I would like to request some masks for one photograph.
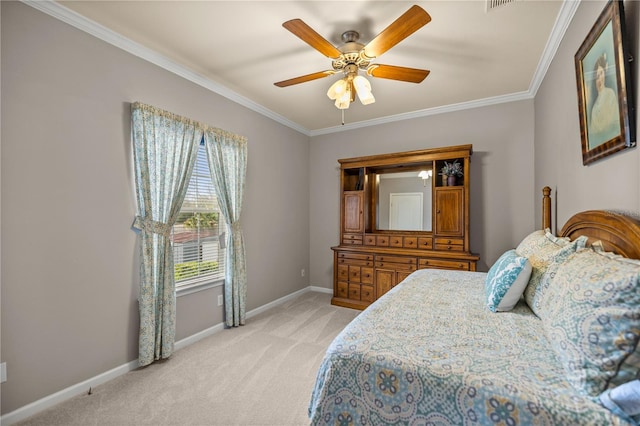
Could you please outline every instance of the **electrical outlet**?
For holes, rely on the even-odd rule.
[[[3,383],[7,381],[6,362],[4,362],[0,364],[0,383]]]
[[[218,295],[218,306],[222,306],[223,304],[223,295]]]
[[[302,269],[301,270],[301,277],[305,277],[305,274],[306,272],[304,268]]]

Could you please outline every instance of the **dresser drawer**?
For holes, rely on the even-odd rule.
[[[398,271],[407,271],[411,272],[417,270],[417,258],[412,257],[388,256],[375,256],[375,267],[378,268],[393,270]]]
[[[435,250],[458,251],[463,251],[463,247],[464,241],[463,239],[451,238],[435,238]]]
[[[360,300],[360,296],[361,292],[360,293],[361,288],[360,284],[349,284],[348,287],[348,298],[351,299],[356,300]]]
[[[360,279],[361,283],[366,284],[373,284],[374,268],[363,267],[361,268]]]
[[[433,248],[433,242],[432,238],[424,237],[419,237],[418,240],[418,248],[421,249],[427,249],[429,250]]]
[[[338,282],[337,285],[337,292],[336,296],[338,297],[347,298],[348,296],[348,283],[344,282]]]
[[[430,268],[439,269],[462,270],[470,270],[469,262],[465,261],[446,260],[438,259],[419,259],[418,263],[420,269]]]
[[[401,264],[416,265],[417,258],[413,257],[395,256],[379,255],[375,256],[376,263],[379,262],[396,263]]]
[[[412,272],[416,270],[418,270],[417,269],[416,265],[399,264],[395,263],[387,262],[376,262],[376,268],[392,270],[397,271],[407,271]]]
[[[462,245],[464,244],[464,240],[460,238],[435,238],[435,243],[436,245],[440,244],[445,245]]]
[[[389,246],[392,247],[397,247],[399,248],[403,246],[403,237],[401,236],[391,236],[389,239]]]
[[[361,280],[361,270],[360,266],[358,266],[350,265],[348,269],[349,269],[349,282],[355,282],[359,283]]]
[[[403,237],[403,247],[406,248],[413,249],[417,248],[418,244],[418,238],[416,237],[410,237],[407,236]]]
[[[364,244],[370,246],[375,246],[376,244],[376,236],[374,235],[365,235],[364,240]]]
[[[373,255],[359,254],[339,252],[337,256],[338,267],[343,264],[355,265],[366,266],[373,266]]]
[[[379,246],[389,246],[389,237],[387,236],[376,236],[376,245]]]
[[[337,264],[337,279],[343,281],[347,281],[349,277],[349,269],[348,265],[339,264],[338,266]]]
[[[374,289],[373,285],[362,285],[360,291],[360,297],[362,301],[372,302],[375,300],[374,293]]]
[[[362,245],[363,243],[363,236],[360,234],[344,234],[343,237],[342,241],[343,245]]]

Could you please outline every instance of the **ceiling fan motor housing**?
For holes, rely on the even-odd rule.
[[[366,70],[370,63],[371,58],[366,57],[363,50],[364,44],[358,42],[359,34],[357,31],[350,30],[345,32],[341,36],[341,38],[345,44],[338,48],[342,53],[339,57],[332,61],[332,66],[335,71],[342,71],[346,74],[356,74],[358,69]],[[350,67],[348,66],[353,65],[357,68]]]

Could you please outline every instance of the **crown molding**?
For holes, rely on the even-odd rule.
[[[309,131],[303,127],[241,95],[220,84],[193,71],[188,68],[174,62],[164,56],[129,39],[51,0],[20,0],[25,4],[72,26],[142,59],[147,61],[235,102],[303,134],[309,135]]]
[[[426,109],[369,120],[352,123],[333,127],[310,131],[310,136],[315,136],[366,127],[423,117],[459,111],[517,101],[531,99],[533,96],[527,91],[476,100]]]
[[[566,32],[580,4],[581,0],[564,0],[553,27],[550,35],[531,82],[529,91],[534,98],[542,82]]]
[[[421,110],[338,126],[315,130],[309,130],[298,124],[233,91],[225,86],[201,75],[89,19],[51,0],[20,0],[25,4],[87,33],[127,52],[175,74],[292,129],[310,137],[428,116],[534,98],[554,57],[568,27],[579,5],[581,0],[563,0],[561,8],[532,80],[528,91]]]

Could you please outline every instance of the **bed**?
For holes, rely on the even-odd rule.
[[[600,402],[603,393],[633,381],[640,371],[640,354],[636,348],[640,337],[640,301],[637,289],[640,262],[631,260],[640,258],[640,220],[633,215],[607,211],[588,211],[574,215],[556,236],[548,229],[534,232],[523,240],[511,255],[532,266],[511,310],[493,312],[488,307],[488,284],[495,275],[494,266],[488,273],[423,269],[415,272],[365,310],[337,336],[328,349],[318,372],[309,407],[311,424],[364,424],[451,425],[474,424],[534,425],[581,424],[635,424],[636,417],[608,409]],[[543,224],[549,223],[550,201],[546,199]],[[546,253],[551,240],[555,251]]]

